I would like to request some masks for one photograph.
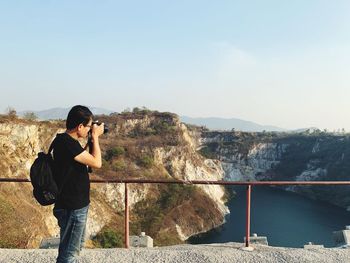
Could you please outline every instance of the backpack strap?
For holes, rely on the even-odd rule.
[[[61,193],[65,184],[67,181],[69,172],[71,171],[71,167],[69,165],[68,169],[65,169],[63,173],[64,177],[61,187],[58,190],[58,195],[59,197]],[[55,141],[56,143],[57,134],[55,138],[52,142],[49,148],[48,153],[48,154],[52,155],[51,154],[55,146]]]
[[[56,139],[56,136],[55,138],[52,142],[49,148],[48,153],[49,154],[51,154],[53,150]]]

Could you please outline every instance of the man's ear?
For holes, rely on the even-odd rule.
[[[83,129],[84,127],[84,125],[82,123],[77,126],[77,131],[79,131]]]

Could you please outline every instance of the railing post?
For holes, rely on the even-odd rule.
[[[125,183],[125,248],[129,249],[129,214],[128,197],[128,185],[129,184]]]
[[[251,187],[250,183],[247,187],[247,197],[246,214],[246,239],[245,246],[248,247],[249,247],[250,237],[250,218],[251,200]]]

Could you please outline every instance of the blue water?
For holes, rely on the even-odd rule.
[[[251,201],[251,233],[256,233],[260,236],[267,236],[269,245],[273,246],[296,247],[301,247],[308,242],[312,242],[315,244],[322,244],[326,247],[335,247],[332,232],[345,229],[345,225],[350,225],[350,213],[341,208],[324,202],[312,200],[294,193],[288,192],[275,188],[264,186],[256,186],[252,188]],[[203,243],[243,242],[243,238],[245,234],[246,200],[246,187],[242,186],[234,186],[230,191],[235,190],[237,195],[227,204],[231,212],[226,218],[226,223],[222,226],[207,233],[192,238],[188,241],[194,244]]]

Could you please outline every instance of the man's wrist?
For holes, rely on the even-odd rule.
[[[94,136],[93,134],[92,139],[93,142],[98,142],[99,140],[99,136]]]

